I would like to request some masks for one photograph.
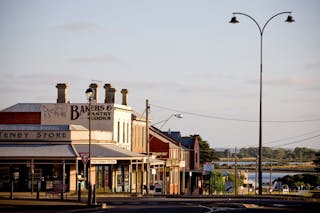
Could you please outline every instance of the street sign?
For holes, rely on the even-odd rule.
[[[82,160],[83,164],[87,164],[88,161],[90,156],[88,152],[79,152],[79,154]]]
[[[226,192],[228,193],[232,193],[233,191],[233,182],[232,181],[228,181],[226,182],[224,187]]]
[[[207,162],[207,164],[206,162],[203,166],[203,170],[209,172],[213,172],[214,168],[214,164],[212,163]]]

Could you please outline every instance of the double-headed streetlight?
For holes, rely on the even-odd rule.
[[[264,24],[262,28],[254,18],[247,14],[238,12],[234,12],[232,17],[229,23],[235,24],[239,22],[236,17],[235,15],[242,15],[247,17],[251,19],[257,26],[259,30],[260,38],[260,95],[259,114],[259,141],[258,162],[258,170],[259,190],[259,195],[262,195],[262,160],[261,162],[262,156],[262,51],[263,37],[263,33],[266,27],[271,20],[276,17],[283,14],[289,14],[286,20],[286,22],[290,23],[294,22],[294,20],[291,15],[291,11],[286,11],[284,12],[280,12],[274,15],[267,20],[265,24]]]
[[[92,195],[91,178],[91,106],[92,100],[94,96],[94,91],[92,88],[88,88],[85,93],[89,103],[88,108],[89,108],[88,111],[89,129],[89,158],[88,165],[89,163],[88,172],[88,205],[91,205],[92,203]]]

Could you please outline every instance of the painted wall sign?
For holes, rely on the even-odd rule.
[[[117,160],[113,159],[92,159],[91,162],[91,164],[117,164]]]
[[[0,140],[69,140],[70,138],[70,133],[67,131],[0,131]]]
[[[50,125],[50,124],[73,125],[81,125],[88,128],[89,121],[88,123],[89,115],[89,104],[79,104],[61,103],[59,104],[41,104],[41,123]],[[91,113],[92,129],[99,130],[106,130],[111,131],[113,122],[113,105],[107,104],[91,104]]]

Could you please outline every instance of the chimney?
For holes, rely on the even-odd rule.
[[[88,86],[92,89],[93,89],[94,93],[93,96],[94,94],[92,101],[95,103],[99,102],[98,101],[97,96],[98,98],[98,94],[97,87],[98,89],[98,84],[94,83],[92,83]]]
[[[104,102],[108,104],[114,104],[115,102],[115,94],[116,90],[114,87],[113,89],[111,84],[106,84],[104,85],[105,91],[105,100]]]
[[[126,99],[128,99],[128,95],[126,94],[128,94],[128,90],[127,89],[123,89],[121,90],[122,96],[122,105],[127,105],[128,104],[128,100]]]
[[[66,103],[66,91],[67,85],[64,83],[58,83],[56,86],[57,90],[58,88],[57,93],[57,103]]]

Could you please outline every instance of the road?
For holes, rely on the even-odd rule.
[[[83,207],[75,206],[71,208],[61,209],[56,209],[48,207],[38,207],[30,209],[31,208],[8,209],[0,212],[27,212],[33,212],[40,213],[38,212],[51,213],[55,212],[68,213],[82,213],[86,212],[101,213],[123,213],[121,212],[136,213],[140,212],[147,213],[176,213],[180,212],[187,213],[196,212],[203,213],[226,212],[260,212],[264,213],[266,212],[270,213],[291,212],[318,212],[320,209],[320,202],[307,202],[300,200],[285,200],[265,198],[195,198],[175,198],[153,197],[136,197],[116,198],[99,198],[98,202],[104,204],[93,207]]]
[[[140,212],[147,213],[176,213],[181,212],[186,213],[197,212],[202,213],[225,212],[274,212],[317,212],[320,208],[320,203],[291,200],[266,199],[246,198],[163,198],[159,197],[157,198],[114,198],[102,199],[98,201],[107,204],[102,208],[91,209],[90,212],[94,212],[98,213],[105,212],[111,212],[118,213],[123,212],[136,213]],[[88,209],[82,209],[77,212],[88,212]]]

